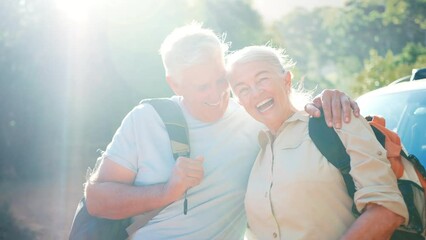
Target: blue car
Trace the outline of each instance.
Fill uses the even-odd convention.
[[[426,68],[414,71],[412,75],[399,80],[385,87],[372,91],[360,96],[357,100],[363,116],[372,115],[380,115],[386,118],[386,127],[398,133],[405,148],[410,154],[414,154],[425,167],[426,165]]]

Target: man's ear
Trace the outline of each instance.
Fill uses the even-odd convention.
[[[180,92],[180,85],[175,78],[174,78],[170,76],[166,76],[166,80],[172,90],[175,94],[179,96],[181,95]]]

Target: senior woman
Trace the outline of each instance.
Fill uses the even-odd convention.
[[[396,228],[408,220],[408,212],[397,186],[396,179],[385,154],[380,154],[386,151],[377,140],[365,119],[354,117],[350,123],[344,124],[340,130],[336,130],[351,158],[351,173],[357,189],[353,200],[348,196],[345,184],[340,173],[319,151],[310,138],[308,132],[308,114],[298,109],[294,100],[295,91],[292,87],[292,75],[288,70],[289,65],[288,57],[280,50],[265,46],[250,46],[228,56],[228,79],[235,95],[241,104],[252,117],[267,126],[268,130],[259,134],[260,152],[252,169],[246,194],[245,205],[249,226],[253,234],[260,239],[388,239]],[[361,215],[356,219],[351,212],[353,201]]]

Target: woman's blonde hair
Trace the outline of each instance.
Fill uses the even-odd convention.
[[[286,54],[284,49],[275,48],[267,45],[260,45],[256,46],[250,46],[234,52],[230,54],[226,57],[226,67],[228,72],[232,71],[234,67],[240,64],[244,64],[252,62],[265,62],[269,64],[275,68],[279,74],[284,74],[287,72],[293,76],[290,70],[295,66],[295,62]],[[311,101],[311,93],[304,90],[302,81],[295,86],[297,87],[292,87],[291,91],[289,95],[290,101],[293,107],[298,110],[302,110],[306,104]]]

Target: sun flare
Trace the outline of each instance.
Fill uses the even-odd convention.
[[[87,22],[90,12],[90,11],[96,4],[100,3],[100,1],[94,0],[55,0],[55,4],[56,8],[70,20],[76,23],[83,23]]]

